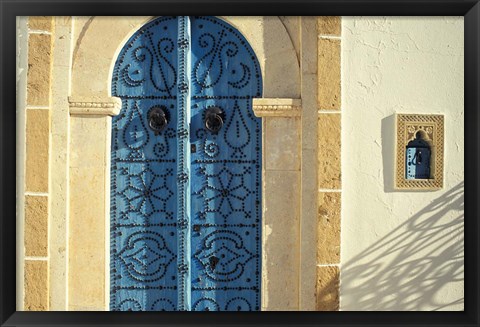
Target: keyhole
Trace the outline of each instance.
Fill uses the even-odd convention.
[[[214,256],[211,256],[209,259],[210,268],[213,270],[215,270],[216,265],[217,265],[220,260],[220,259]]]

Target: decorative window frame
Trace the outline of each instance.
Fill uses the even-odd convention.
[[[395,168],[395,181],[394,185],[396,190],[438,190],[443,188],[444,182],[444,115],[436,114],[395,114],[396,145],[395,152],[396,153]],[[431,148],[431,179],[405,179],[405,157],[406,153],[405,149],[409,142],[415,139],[415,134],[420,131],[423,132]]]

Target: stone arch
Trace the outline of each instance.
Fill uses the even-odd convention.
[[[78,17],[74,19],[72,57],[63,59],[67,68],[71,63],[69,96],[70,128],[71,179],[77,178],[70,188],[72,207],[88,207],[90,218],[94,217],[98,230],[109,231],[110,201],[110,167],[109,163],[111,116],[119,113],[121,100],[111,96],[111,80],[116,58],[127,41],[142,26],[154,17]],[[243,35],[255,52],[261,68],[263,84],[263,98],[254,103],[255,116],[262,117],[266,132],[262,136],[262,145],[275,150],[275,154],[265,159],[265,168],[271,162],[270,170],[266,168],[262,173],[262,180],[286,180],[293,194],[300,194],[299,180],[300,130],[301,101],[300,82],[301,71],[298,56],[300,44],[300,24],[292,19],[287,28],[279,17],[220,17],[235,28]],[[270,195],[263,208],[267,231],[263,240],[265,258],[274,262],[280,257],[286,258],[290,265],[294,265],[298,252],[296,240],[297,229],[290,233],[283,230],[278,215],[298,223],[300,197],[284,198],[282,192],[276,192],[278,184],[265,182],[262,191]],[[69,283],[75,297],[70,298],[70,306],[79,308],[88,305],[97,310],[101,302],[108,311],[108,292],[103,291],[109,288],[108,257],[109,246],[88,234],[78,230],[70,236],[77,242],[89,242],[97,256],[105,258],[105,267],[84,267],[81,258],[71,258],[69,265],[72,276],[82,275],[88,278],[94,274],[105,288],[94,288],[106,296],[103,301],[98,295],[94,299],[95,306],[91,304],[92,295],[73,279]],[[296,282],[299,278],[299,268],[292,268],[285,274],[280,274],[280,269],[262,264],[262,307],[268,310],[291,309],[298,307],[299,294]],[[73,225],[84,218],[73,210],[69,218]],[[79,174],[100,181],[93,192],[90,180],[85,178],[78,179]],[[282,169],[278,170],[278,159],[284,155],[295,159],[282,163]],[[314,42],[310,42],[306,54],[315,54]],[[85,196],[84,189],[90,189],[92,196]],[[292,203],[287,207],[281,207],[282,203]],[[272,209],[276,207],[282,208],[281,212]],[[90,206],[95,201],[95,207]],[[284,236],[290,241],[286,242]]]
[[[131,17],[102,17],[104,16],[80,18],[76,27],[75,44],[73,51],[72,66],[72,84],[71,95],[75,97],[89,97],[106,98],[111,96],[111,78],[116,58],[125,43],[139,28],[153,18],[149,16]],[[300,68],[295,49],[291,39],[283,23],[277,16],[255,17],[245,17],[229,16],[220,18],[232,25],[245,37],[255,51],[261,67],[263,82],[263,97],[274,98],[300,98]]]

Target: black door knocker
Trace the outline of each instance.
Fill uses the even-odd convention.
[[[222,109],[218,107],[211,107],[206,109],[205,116],[205,125],[206,129],[214,133],[216,133],[222,128],[224,121],[223,123],[224,117],[224,113]]]
[[[168,112],[164,106],[155,106],[150,109],[148,113],[148,123],[150,128],[154,131],[155,135],[157,135],[166,128],[167,124],[168,124],[169,118]]]

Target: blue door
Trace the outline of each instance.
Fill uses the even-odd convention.
[[[261,96],[262,85],[260,68],[254,53],[243,36],[231,26],[217,17],[158,17],[133,34],[120,53],[113,72],[112,94],[122,99],[122,111],[112,120],[111,187],[111,310],[147,310],[242,311],[260,310],[261,262],[261,120],[253,115],[252,98]]]

